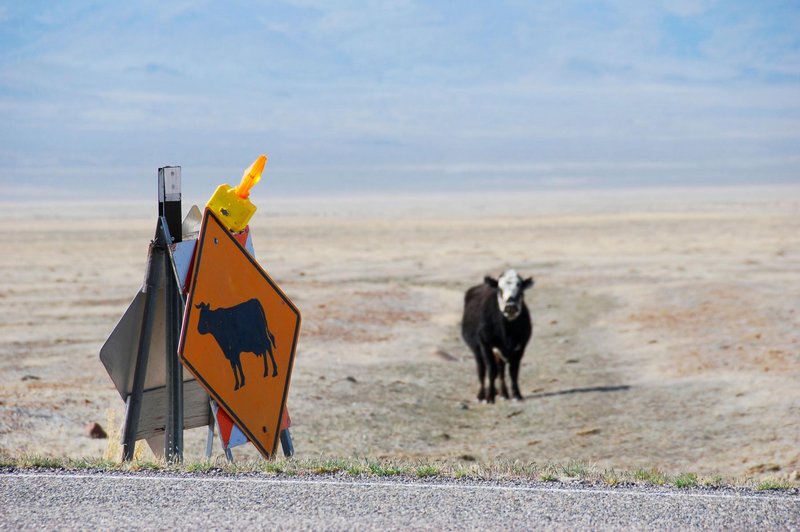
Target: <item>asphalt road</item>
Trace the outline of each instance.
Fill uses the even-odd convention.
[[[679,490],[648,488],[597,489],[554,484],[531,484],[449,481],[359,480],[324,477],[295,479],[282,478],[149,474],[136,475],[10,472],[0,473],[0,528],[16,529],[175,528],[250,529],[254,527],[276,529],[433,529],[437,530],[566,528],[589,529],[800,529],[800,496],[796,493],[762,493],[728,490]]]

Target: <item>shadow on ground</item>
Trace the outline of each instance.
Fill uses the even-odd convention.
[[[609,392],[626,391],[632,388],[630,385],[618,385],[614,386],[602,386],[575,388],[551,392],[539,393],[528,395],[525,399],[535,399],[555,396],[577,394],[582,393],[605,392]]]

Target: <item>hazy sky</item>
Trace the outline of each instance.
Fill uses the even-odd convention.
[[[185,189],[211,191],[217,183],[237,181],[243,169],[262,151],[270,156],[264,185],[281,194],[395,190],[399,191],[590,186],[800,182],[800,1],[724,1],[422,1],[150,2],[30,1],[0,1],[0,186],[7,191],[64,189],[76,194],[108,182],[111,193],[146,197],[154,192],[157,166],[182,164]]]

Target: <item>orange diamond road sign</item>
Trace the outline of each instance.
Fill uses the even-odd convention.
[[[181,360],[207,391],[230,416],[266,458],[272,457],[276,448],[292,370],[301,319],[300,312],[255,260],[222,224],[210,210],[206,210],[196,252],[189,299],[186,306],[179,350]]]

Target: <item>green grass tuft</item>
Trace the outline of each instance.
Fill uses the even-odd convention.
[[[790,489],[793,487],[787,480],[781,479],[772,478],[768,478],[761,481],[756,485],[755,489],[760,491],[773,490],[783,490]]]
[[[656,469],[644,470],[646,469],[638,469],[633,474],[633,479],[638,482],[653,485],[662,486],[666,484],[668,480],[665,474]]]
[[[620,476],[616,473],[613,468],[605,471],[603,475],[603,481],[606,485],[611,486],[618,486],[621,482]]]
[[[692,473],[683,473],[673,478],[673,485],[678,488],[687,488],[696,487],[698,484],[698,479],[696,474]]]
[[[417,467],[415,471],[415,476],[422,478],[431,477],[440,475],[440,468],[436,466],[428,464],[424,464]]]
[[[134,460],[127,465],[128,471],[156,471],[165,469],[166,464],[162,462],[142,461]]]
[[[66,463],[67,469],[86,470],[114,470],[119,468],[119,463],[103,458],[96,459],[92,458],[78,458],[74,459],[69,459]]]
[[[284,473],[285,469],[285,464],[280,462],[272,461],[264,461],[259,463],[259,471],[269,474],[280,474]]]
[[[351,476],[360,476],[366,473],[367,467],[359,463],[353,463],[348,465],[346,469],[347,474]]]
[[[586,465],[582,463],[578,462],[571,462],[562,468],[562,472],[563,470],[564,475],[570,478],[584,478],[588,477],[590,472]]]
[[[370,463],[368,466],[370,471],[373,475],[381,477],[402,475],[405,471],[401,468],[396,466],[390,465],[385,465],[378,463]]]
[[[553,473],[552,472],[542,471],[539,476],[539,480],[546,482],[554,482],[558,481],[558,477]]]
[[[333,474],[345,471],[350,467],[346,460],[326,459],[312,467],[313,472],[317,474]]]
[[[183,468],[186,472],[195,473],[205,473],[218,468],[212,461],[203,460],[185,464]]]
[[[476,475],[474,466],[466,467],[460,464],[458,464],[453,467],[452,474],[453,478],[458,479],[470,478]]]
[[[30,468],[65,469],[66,461],[61,459],[36,455],[23,457],[21,461],[21,467]]]

